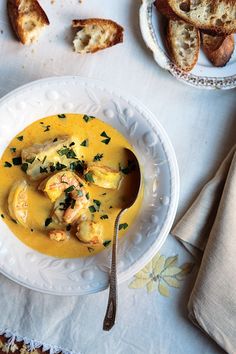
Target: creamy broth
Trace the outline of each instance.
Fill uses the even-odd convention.
[[[109,245],[112,239],[115,219],[125,199],[129,197],[132,190],[132,185],[136,180],[135,170],[127,174],[123,174],[121,183],[118,190],[107,189],[90,184],[86,185],[91,201],[92,206],[94,200],[99,200],[101,204],[99,210],[92,214],[93,220],[102,225],[103,231],[102,235],[103,244],[93,246],[80,242],[75,235],[74,226],[71,227],[69,240],[58,242],[49,238],[48,231],[56,226],[52,223],[45,228],[45,220],[50,216],[53,204],[45,194],[37,190],[40,180],[32,181],[22,169],[20,165],[13,165],[12,159],[21,156],[21,150],[36,143],[43,143],[47,140],[66,135],[76,137],[82,144],[85,140],[87,146],[81,146],[79,158],[88,163],[101,164],[119,171],[119,166],[127,166],[128,158],[124,148],[133,149],[123,135],[107,124],[96,118],[89,120],[84,119],[84,115],[74,114],[64,114],[66,115],[53,116],[38,120],[26,128],[14,138],[4,152],[0,162],[0,212],[2,219],[16,236],[25,244],[37,251],[52,256],[66,258],[89,256],[99,252]],[[9,192],[15,181],[26,179],[28,186],[28,207],[27,228],[13,221],[9,214],[7,204]],[[119,236],[123,236],[131,226],[137,215],[141,205],[142,193],[140,193],[135,203],[122,217]],[[100,161],[94,162],[94,158],[98,153],[101,157]],[[111,140],[104,142],[107,138],[101,135],[104,131]],[[46,178],[44,173],[41,180]]]

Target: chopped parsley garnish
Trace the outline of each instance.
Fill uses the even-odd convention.
[[[44,129],[45,127],[44,132],[50,131],[50,127],[52,126],[48,125],[44,127]]]
[[[79,186],[82,187],[83,187],[83,185],[80,181],[79,183]]]
[[[123,174],[127,175],[136,169],[136,165],[134,161],[128,160],[128,165],[126,166],[121,166],[123,165],[119,164],[119,172],[120,170]]]
[[[99,218],[102,220],[108,219],[109,218],[108,215],[103,215]]]
[[[106,192],[101,195],[104,196],[107,194],[107,193]]]
[[[26,173],[26,172],[28,168],[28,163],[23,163],[21,166],[21,170]]]
[[[70,231],[71,229],[71,224],[68,224],[66,227],[66,231]]]
[[[58,162],[57,162],[55,166],[56,170],[58,170],[58,171],[63,169],[67,167],[67,166]]]
[[[82,174],[85,168],[85,162],[82,160],[77,160],[77,161],[70,163],[70,170],[75,171]]]
[[[83,118],[83,120],[87,123],[92,120],[96,118],[93,116],[84,115]]]
[[[31,229],[31,232],[34,232],[34,229]]]
[[[10,150],[13,154],[14,153],[16,152],[16,148],[15,147],[11,147]]]
[[[51,173],[55,172],[56,169],[54,165],[50,165],[49,168],[50,168],[50,172],[53,172]]]
[[[125,230],[128,226],[128,224],[126,223],[121,224],[119,226],[119,230],[124,229]]]
[[[72,192],[75,188],[75,186],[73,185],[71,186],[66,189],[65,190],[64,192],[66,193],[64,194],[68,194]]]
[[[47,157],[48,156],[44,156],[42,163],[43,165],[45,161],[46,161]]]
[[[98,200],[94,199],[93,201],[95,205],[99,208],[100,208],[101,202]]]
[[[101,141],[101,142],[107,145],[107,143],[108,145],[111,139],[112,138],[108,136],[104,130],[100,135],[101,136],[107,138]]]
[[[86,197],[88,201],[90,197],[89,193],[86,193]]]
[[[74,209],[76,201],[75,199],[72,199],[71,206],[70,205],[71,209]]]
[[[43,123],[45,122],[40,122],[41,125],[45,124]]]
[[[35,160],[36,156],[33,157],[25,160],[27,161],[25,162],[32,164]]]
[[[12,159],[13,166],[14,165],[21,165],[22,163],[22,158],[20,157],[16,157]]]
[[[60,114],[59,113],[58,118],[62,119],[66,118],[66,115],[64,114]]]
[[[8,167],[8,168],[12,167],[12,164],[7,161],[5,161],[4,166],[4,167]]]
[[[23,141],[24,137],[23,136],[19,136],[16,138],[20,141]]]
[[[75,205],[75,203],[76,201],[68,194],[65,199],[63,203],[62,201],[60,204],[61,208],[60,206],[59,210],[67,210],[70,206],[73,209]]]
[[[69,147],[76,145],[75,144],[75,142],[71,142],[69,145]]]
[[[48,173],[48,172],[47,168],[44,168],[40,166],[40,173]]]
[[[77,190],[78,196],[81,197],[83,196],[83,192],[81,190]]]
[[[104,247],[108,247],[110,245],[111,241],[112,240],[106,240],[108,241],[104,241],[103,244]]]
[[[4,218],[4,214],[1,214],[1,217]]]
[[[49,226],[52,222],[52,218],[50,217],[46,219],[45,222],[45,227]]]
[[[112,209],[113,207],[114,206],[110,206],[109,209]]]
[[[92,172],[89,172],[84,175],[86,181],[89,182],[94,182],[93,176]]]
[[[57,142],[58,140],[58,138],[55,138],[53,141],[53,142]]]
[[[95,213],[96,211],[96,210],[95,206],[91,205],[93,206],[89,206],[89,210],[91,213]]]
[[[15,219],[11,218],[11,221],[15,223],[16,225],[17,223],[17,221]]]
[[[64,156],[64,155],[68,158],[76,158],[76,154],[75,154],[74,150],[66,147],[64,147],[57,151],[57,152],[60,156]]]
[[[89,145],[89,141],[90,140],[86,139],[79,145],[81,146],[88,147]]]
[[[103,154],[104,153],[100,154],[99,153],[95,155],[93,159],[94,162],[99,161],[101,161],[102,157],[103,159]]]
[[[94,248],[90,247],[87,247],[87,248],[90,253],[94,251]]]

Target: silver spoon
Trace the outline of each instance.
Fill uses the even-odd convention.
[[[123,213],[134,204],[136,200],[140,190],[141,182],[141,172],[139,163],[134,153],[130,149],[125,149],[127,154],[128,160],[132,161],[134,167],[132,189],[130,194],[130,198],[127,200],[118,214],[115,221],[113,238],[112,253],[111,267],[109,279],[109,286],[110,284],[108,302],[106,313],[103,324],[103,330],[108,331],[112,328],[115,322],[116,317],[117,303],[117,251],[118,241],[119,221]]]

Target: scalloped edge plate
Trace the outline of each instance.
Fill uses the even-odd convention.
[[[141,210],[136,222],[119,242],[118,257],[118,281],[122,282],[128,279],[145,266],[160,248],[166,239],[175,217],[179,195],[179,178],[177,162],[173,148],[165,132],[154,115],[145,107],[135,99],[122,93],[114,91],[113,87],[96,80],[72,76],[50,78],[32,82],[13,91],[0,100],[0,122],[1,126],[0,145],[1,156],[8,143],[18,132],[33,121],[50,115],[62,113],[84,113],[96,116],[119,130],[132,144],[143,168],[143,175],[145,186],[145,193]],[[97,255],[85,258],[69,259],[58,259],[41,254],[27,247],[15,237],[4,222],[0,219],[0,271],[6,276],[16,282],[31,289],[46,293],[58,295],[82,295],[101,291],[107,288],[110,263],[110,247]]]
[[[224,68],[216,68],[211,65],[200,49],[200,53],[198,62],[193,70],[189,74],[179,69],[170,59],[166,50],[162,37],[161,28],[159,32],[158,26],[161,27],[161,15],[158,14],[153,4],[155,0],[142,0],[142,4],[139,11],[140,27],[143,39],[148,48],[153,52],[154,59],[160,67],[166,70],[178,80],[195,87],[209,89],[232,89],[236,87],[236,49],[229,63]]]

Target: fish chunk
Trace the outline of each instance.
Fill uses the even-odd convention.
[[[8,207],[9,213],[12,218],[19,223],[24,226],[26,226],[26,224],[28,213],[28,197],[27,193],[28,185],[26,181],[24,180],[19,180],[14,183],[10,191],[8,198]]]
[[[85,172],[84,176],[87,181],[96,185],[103,188],[110,189],[118,189],[121,181],[122,180],[122,176],[120,172],[109,167],[105,166],[100,166],[96,164],[90,164],[87,168]]]

